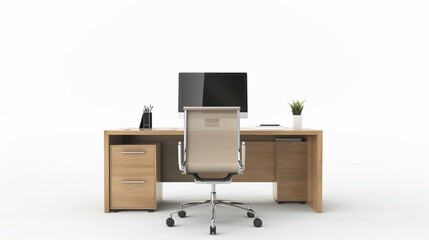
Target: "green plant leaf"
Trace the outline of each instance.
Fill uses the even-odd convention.
[[[301,101],[297,100],[293,100],[292,103],[288,103],[291,108],[293,115],[301,115],[302,111],[304,107],[304,102],[307,100]]]

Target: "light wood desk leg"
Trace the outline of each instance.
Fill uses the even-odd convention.
[[[307,196],[308,200],[307,202],[310,207],[314,209],[318,213],[322,213],[322,153],[323,145],[322,147],[323,139],[322,141],[323,135],[321,131],[318,135],[315,135],[308,138],[310,140],[308,146],[308,172],[307,177],[308,175],[308,187],[307,185],[308,192]]]
[[[109,150],[110,150],[109,136],[105,131],[104,136],[104,195],[105,193],[104,200],[104,212],[109,214],[110,210],[110,161],[109,163],[110,154]]]

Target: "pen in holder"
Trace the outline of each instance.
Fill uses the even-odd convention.
[[[151,104],[148,108],[145,104],[144,109],[144,111],[142,116],[139,128],[148,129],[152,129],[152,111],[153,107]]]

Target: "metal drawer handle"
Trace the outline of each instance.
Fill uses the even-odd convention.
[[[142,151],[124,151],[120,153],[124,154],[143,154],[146,152]]]
[[[144,180],[122,180],[122,184],[143,184],[147,181]]]

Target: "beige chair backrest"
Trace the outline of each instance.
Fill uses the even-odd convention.
[[[239,107],[184,107],[185,115],[184,141],[185,153],[186,169],[188,173],[238,173],[238,162],[240,138],[240,118]]]

